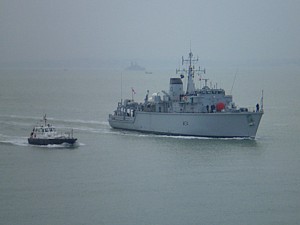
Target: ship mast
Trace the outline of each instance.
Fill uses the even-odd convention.
[[[43,118],[44,122],[44,126],[46,127],[47,122],[46,113]]]
[[[185,62],[186,63],[188,64],[188,69],[187,73],[188,77],[187,88],[186,93],[187,95],[192,94],[194,94],[196,90],[194,80],[194,73],[197,72],[203,72],[205,75],[205,69],[201,70],[199,66],[199,69],[195,69],[194,64],[199,60],[197,56],[197,58],[193,58],[193,54],[191,50],[190,51],[188,58],[189,59],[184,59],[183,55],[182,58],[182,64],[183,66]],[[178,69],[180,70],[176,70],[176,72],[186,72],[186,70],[184,69],[182,70]]]

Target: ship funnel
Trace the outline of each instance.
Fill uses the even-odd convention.
[[[180,99],[180,95],[184,94],[183,93],[183,84],[181,79],[179,78],[170,78],[170,82],[169,93],[171,100],[179,101]]]

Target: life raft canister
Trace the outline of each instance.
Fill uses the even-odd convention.
[[[223,110],[224,108],[225,110],[225,104],[222,102],[220,102],[216,104],[216,110],[219,112]]]

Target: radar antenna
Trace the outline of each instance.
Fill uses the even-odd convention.
[[[196,90],[195,88],[194,77],[195,72],[199,73],[197,74],[204,73],[205,75],[206,71],[207,70],[199,68],[197,69],[195,69],[194,64],[199,61],[199,57],[196,58],[195,59],[191,50],[190,51],[188,58],[189,59],[184,59],[183,55],[182,58],[182,65],[184,65],[186,63],[188,66],[188,70],[184,69],[178,69],[177,68],[176,73],[187,73],[188,77],[187,89],[186,94],[194,94]]]

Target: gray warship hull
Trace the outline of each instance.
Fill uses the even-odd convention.
[[[189,68],[175,71],[180,73],[180,78],[176,77],[170,78],[169,91],[162,90],[161,92],[153,93],[150,98],[148,89],[143,103],[135,102],[133,97],[134,91],[132,87],[132,99],[125,99],[118,102],[117,109],[110,115],[108,120],[111,127],[121,129],[160,134],[190,136],[213,137],[220,137],[229,138],[240,137],[255,138],[263,113],[263,93],[262,91],[261,104],[257,103],[255,108],[250,107],[237,107],[233,101],[232,95],[227,95],[223,88],[217,88],[217,84],[209,87],[207,83],[208,79],[200,78],[200,87],[196,88],[194,80],[196,74],[205,73],[205,69],[196,69],[194,64],[199,60],[194,58],[191,50],[187,61],[182,56],[182,64],[187,63]],[[183,81],[184,75],[187,75],[187,88],[185,92],[183,89]],[[205,81],[204,85],[201,84],[201,80]]]
[[[263,112],[253,112],[221,113],[166,113],[144,112],[136,112],[135,117],[110,115],[109,120],[110,127],[121,129],[160,134],[189,136],[212,137],[232,138],[237,137],[255,138],[257,131]]]

